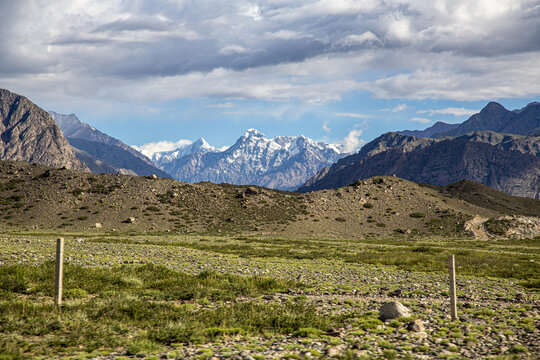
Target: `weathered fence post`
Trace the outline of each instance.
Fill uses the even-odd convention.
[[[451,316],[452,320],[456,320],[457,318],[457,310],[456,293],[455,270],[455,264],[454,255],[449,255],[449,259],[450,293],[450,300]]]
[[[56,260],[55,283],[55,304],[58,309],[62,303],[63,279],[63,266],[64,244],[64,238],[57,238],[56,256]]]

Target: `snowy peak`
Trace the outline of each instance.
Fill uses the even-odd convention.
[[[331,164],[346,155],[342,146],[316,142],[302,135],[298,136],[278,136],[270,139],[256,129],[249,129],[230,147],[221,151],[211,146],[202,138],[188,145],[180,147],[172,151],[155,153],[152,158],[155,164],[178,180],[190,182],[210,181],[216,183],[251,184],[287,190],[294,189],[323,167]]]
[[[201,137],[194,142],[180,146],[173,150],[167,151],[159,151],[153,152],[150,156],[155,165],[161,168],[166,164],[178,159],[185,157],[189,155],[198,153],[219,152],[219,150],[209,144],[204,138]]]
[[[202,152],[213,151],[213,152],[217,151],[216,148],[212,147],[204,138],[201,137],[191,144],[191,152]]]

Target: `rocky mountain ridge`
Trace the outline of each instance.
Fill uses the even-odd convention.
[[[14,160],[41,164],[54,167],[62,167],[85,171],[90,171],[82,162],[78,160],[61,131],[50,115],[25,97],[0,88],[0,159],[7,160]]]
[[[169,175],[161,170],[155,167],[150,159],[135,149],[118,140],[79,120],[75,114],[66,115],[57,113],[53,111],[48,112],[58,124],[72,147],[78,159],[87,165],[93,173],[117,173],[144,176],[152,174],[162,177],[169,177]]]
[[[411,136],[426,138],[454,137],[477,131],[488,130],[501,133],[524,135],[534,135],[540,132],[540,102],[532,102],[523,108],[510,111],[500,104],[495,102],[490,102],[478,113],[473,115],[467,120],[460,124],[450,124],[439,121],[430,127],[423,130],[409,130],[399,131],[400,134]]]
[[[499,104],[491,102],[477,114],[472,115],[468,120],[446,132],[436,132],[446,126],[439,123],[423,131],[414,132],[422,137],[408,136],[402,133],[386,133],[367,144],[357,153],[344,158],[331,166],[321,170],[297,190],[302,192],[339,187],[363,178],[379,175],[396,175],[409,180],[439,185],[444,185],[464,179],[476,181],[512,195],[536,198],[540,197],[540,139],[539,135],[540,121],[540,103],[534,102],[519,110],[509,111]]]
[[[322,170],[297,190],[303,192],[344,186],[360,179],[381,175],[395,175],[409,180],[439,185],[446,185],[464,179],[473,180],[512,195],[536,198],[540,195],[540,158],[538,154],[540,147],[540,137],[502,134],[486,131],[481,131],[454,138],[426,139],[406,136],[395,133],[387,133],[369,143],[358,153],[342,159],[335,164]]]

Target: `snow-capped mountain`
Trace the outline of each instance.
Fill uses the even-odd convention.
[[[194,183],[202,181],[210,181],[216,183],[249,184],[287,190],[295,189],[322,168],[332,164],[342,157],[347,155],[341,146],[316,142],[303,136],[291,137],[280,136],[270,139],[255,129],[249,129],[235,144],[225,150],[221,151],[211,146],[202,138],[190,145],[171,151],[153,154],[152,159],[155,165],[179,180]]]
[[[188,145],[183,146],[171,151],[159,152],[151,153],[150,158],[154,164],[160,167],[175,160],[186,156],[195,153],[219,152],[219,150],[208,144],[202,137],[194,142]]]

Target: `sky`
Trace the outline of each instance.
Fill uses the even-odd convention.
[[[0,87],[25,96],[43,108],[61,113],[74,113],[83,121],[131,145],[147,145],[147,149],[169,147],[204,137],[213,147],[229,146],[249,128],[256,128],[269,137],[303,135],[319,141],[343,144],[351,152],[384,132],[408,129],[423,129],[438,121],[459,123],[480,110],[490,101],[496,101],[512,111],[540,98],[540,2],[536,0],[243,0],[128,0],[0,0]]]

